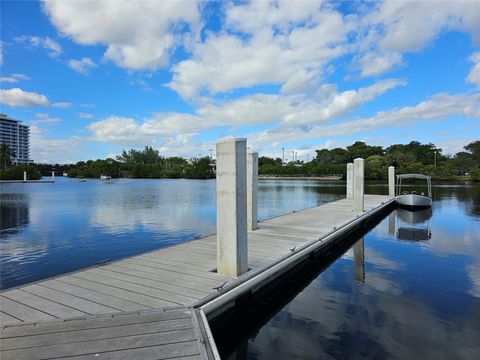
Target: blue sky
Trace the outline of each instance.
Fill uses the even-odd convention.
[[[96,1],[1,1],[1,111],[31,126],[31,157],[37,162],[70,162],[114,156],[131,147],[155,146],[164,155],[207,156],[217,139],[229,136],[248,138],[249,147],[263,155],[280,157],[284,146],[287,154],[296,151],[300,160],[314,157],[315,149],[347,146],[358,140],[384,146],[413,141],[432,142],[450,154],[462,150],[463,146],[480,138],[480,1],[397,1],[373,2],[287,1],[283,2],[127,1],[100,0]]]

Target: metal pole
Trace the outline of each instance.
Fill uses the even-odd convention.
[[[282,147],[282,164],[286,163],[285,162],[285,149],[286,148]]]

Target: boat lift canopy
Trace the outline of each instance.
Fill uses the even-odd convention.
[[[399,174],[401,175],[396,175],[397,181],[397,194],[400,195],[401,193],[402,180],[405,179],[422,179],[427,181],[428,197],[432,198],[431,185],[431,177],[427,175],[419,174]]]
[[[427,175],[419,174],[399,174],[401,175],[396,175],[397,179],[403,179],[407,178],[418,179],[423,179],[427,180],[431,179],[431,177]]]

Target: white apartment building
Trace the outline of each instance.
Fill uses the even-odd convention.
[[[21,124],[21,121],[9,118],[6,114],[0,114],[0,144],[4,144],[8,146],[10,150],[14,153],[11,159],[14,165],[30,163],[34,161],[29,159],[29,137],[30,131],[28,126]]]

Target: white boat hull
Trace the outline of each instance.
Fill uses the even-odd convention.
[[[404,195],[400,195],[395,198],[399,206],[410,208],[427,208],[431,207],[432,203],[432,199],[426,196],[415,194],[406,194]]]

